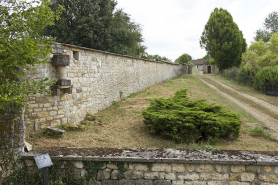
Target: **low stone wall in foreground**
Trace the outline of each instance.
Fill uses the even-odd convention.
[[[49,149],[39,149],[23,156],[28,172],[33,174],[38,172],[34,161],[33,156],[44,153],[49,153],[52,157],[55,166],[49,170],[50,175],[53,171],[61,177],[74,177],[80,184],[97,185],[271,185],[278,184],[278,157],[277,152],[262,152],[240,151],[219,151],[215,152],[200,150],[153,149],[108,149],[102,148],[92,149],[53,148]]]

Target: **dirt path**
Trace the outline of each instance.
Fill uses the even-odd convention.
[[[241,91],[238,91],[225,84],[209,75],[207,75],[206,78],[208,78],[213,81],[217,83],[223,87],[237,94],[254,102],[264,107],[270,111],[276,114],[278,114],[278,107],[275,106],[264,101],[253,96],[251,96]]]
[[[247,112],[255,118],[265,124],[265,126],[274,131],[278,133],[278,120],[274,118],[269,115],[264,113],[257,108],[249,105],[226,93],[222,91],[216,86],[212,84],[207,81],[203,80],[203,78],[207,78],[211,80],[230,91],[237,94],[237,96],[241,96],[250,100],[262,106],[263,106],[273,112],[278,114],[278,107],[277,107],[257,98],[238,91],[224,84],[218,80],[209,75],[196,74],[195,76],[212,89],[213,89],[220,95],[229,100],[233,102],[244,109]]]

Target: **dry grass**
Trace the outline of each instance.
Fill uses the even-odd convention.
[[[68,132],[64,138],[57,139],[47,138],[43,136],[37,136],[29,140],[31,142],[36,146],[51,147],[55,146],[80,147],[107,147],[150,148],[203,148],[209,143],[187,144],[177,144],[171,141],[164,140],[154,135],[150,135],[147,127],[143,122],[143,118],[141,113],[149,104],[148,98],[166,97],[165,98],[173,96],[176,91],[183,88],[188,88],[188,94],[192,99],[209,98],[209,102],[219,104],[225,106],[227,109],[232,110],[240,114],[243,123],[240,137],[235,141],[222,141],[216,145],[222,149],[231,149],[240,150],[244,149],[249,150],[261,150],[270,151],[278,150],[277,143],[263,138],[255,138],[250,136],[250,127],[248,123],[257,121],[246,112],[233,103],[218,95],[216,92],[205,85],[198,79],[191,75],[185,75],[160,84],[156,85],[141,92],[133,95],[120,102],[116,102],[108,108],[96,114],[96,121],[86,126],[85,131],[72,132]]]

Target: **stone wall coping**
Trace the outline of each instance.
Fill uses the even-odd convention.
[[[49,153],[53,160],[90,161],[113,161],[118,162],[151,163],[179,163],[212,164],[225,164],[248,165],[267,165],[271,166],[278,165],[278,152],[265,152],[245,151],[229,150],[221,151],[195,150],[190,150],[186,149],[182,150],[174,149],[141,149],[101,148],[68,148],[65,147],[61,148],[40,148],[30,152],[22,155],[22,159],[33,159],[34,156],[45,153]]]
[[[150,60],[137,57],[130,56],[126,55],[116,54],[117,53],[112,53],[105,51],[98,50],[90,48],[83,47],[69,44],[61,43],[54,42],[56,43],[54,44],[60,44],[64,46],[75,48],[82,50],[87,50],[96,52],[105,54],[109,54],[110,55],[123,57],[133,59],[143,60],[144,61],[158,63],[164,63],[174,65],[184,65],[186,64],[172,63],[174,62],[162,61],[154,61]]]

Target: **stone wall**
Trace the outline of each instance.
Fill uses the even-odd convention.
[[[127,149],[122,151],[117,150],[116,153],[106,153],[106,156],[76,156],[73,150],[69,150],[72,152],[71,156],[63,156],[60,152],[59,156],[52,156],[52,160],[57,164],[54,168],[50,170],[50,174],[54,171],[62,177],[70,176],[75,178],[75,182],[79,179],[79,184],[98,185],[271,185],[278,184],[278,155],[267,155],[263,153],[250,152],[246,151],[223,151],[215,152],[196,150],[155,149]],[[24,158],[27,170],[33,176],[38,171],[31,155],[25,155]]]
[[[136,93],[154,85],[187,72],[187,66],[168,62],[156,62],[132,57],[119,55],[75,46],[58,43],[54,45],[54,52],[52,57],[58,54],[68,55],[69,65],[60,66],[54,65],[49,60],[49,63],[37,65],[34,72],[30,72],[30,76],[34,79],[41,79],[47,77],[50,79],[56,80],[61,78],[65,80],[70,80],[72,86],[66,90],[61,89],[61,94],[53,96],[51,95],[44,96],[36,95],[29,96],[28,101],[28,106],[25,112],[25,124],[28,132],[33,132],[44,128],[48,126],[57,126],[63,123],[77,123],[83,119],[87,113],[95,113],[109,106],[113,101],[117,101],[128,96],[132,93]]]
[[[18,169],[22,167],[20,160],[19,161],[20,156],[24,151],[24,127],[22,110],[20,107],[19,109],[13,108],[8,108],[3,111],[2,109],[0,112],[0,185],[3,179],[10,175],[13,171]]]
[[[219,73],[219,69],[216,65],[204,64],[203,68],[203,72],[204,74],[208,74],[209,73],[208,69],[209,65],[211,69],[210,73]]]

